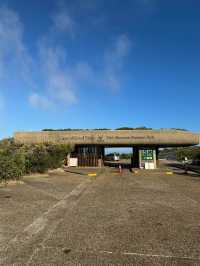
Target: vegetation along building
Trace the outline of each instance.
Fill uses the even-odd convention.
[[[14,139],[16,143],[33,144],[45,143],[62,144],[68,144],[73,145],[74,149],[70,156],[72,157],[71,164],[79,166],[103,166],[105,155],[105,148],[110,147],[132,147],[133,151],[132,162],[132,167],[139,168],[151,168],[153,169],[157,167],[158,153],[160,147],[182,147],[198,145],[200,142],[200,135],[188,131],[176,130],[69,130],[67,131],[52,131],[30,132],[18,132],[14,134]]]

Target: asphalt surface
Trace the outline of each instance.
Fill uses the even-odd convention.
[[[195,165],[191,163],[186,163],[174,162],[174,161],[170,163],[168,161],[168,165],[172,166],[171,167],[171,168],[180,169],[184,169],[185,171],[189,171],[200,174],[200,165]]]
[[[140,171],[136,173],[132,173],[125,169],[121,175],[113,168],[99,172],[96,177],[87,177],[87,170],[75,172],[71,171],[64,174],[53,174],[49,176],[42,176],[28,177],[24,179],[24,184],[0,188],[0,265],[35,265],[120,265],[200,265],[200,178],[197,174],[186,175],[180,170],[172,175],[167,175],[165,169],[157,171]]]

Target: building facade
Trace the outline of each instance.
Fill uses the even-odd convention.
[[[49,143],[56,144],[71,144],[74,148],[70,158],[77,160],[77,166],[101,167],[104,163],[105,153],[105,147],[132,147],[133,151],[132,161],[132,167],[137,168],[142,168],[153,169],[157,167],[158,155],[159,148],[164,147],[181,147],[197,145],[199,144],[200,135],[188,131],[170,130],[82,130],[76,131],[71,130],[69,131],[52,131],[30,132],[16,132],[14,135],[15,142],[29,144]]]

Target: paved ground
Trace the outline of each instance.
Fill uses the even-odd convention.
[[[121,176],[113,169],[106,169],[96,177],[89,177],[78,173],[54,174],[44,177],[29,177],[24,180],[25,184],[0,188],[0,265],[32,265],[86,265],[175,265],[200,265],[200,177],[196,175],[182,175],[180,169],[178,174],[166,175],[165,171],[140,171],[134,174],[125,169]]]

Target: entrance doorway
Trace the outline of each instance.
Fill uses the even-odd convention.
[[[105,147],[104,165],[107,166],[119,168],[120,165],[123,169],[124,168],[130,169],[132,166],[133,148],[131,147]]]

